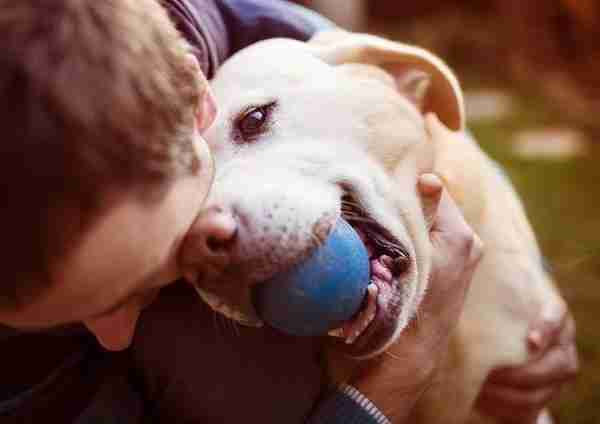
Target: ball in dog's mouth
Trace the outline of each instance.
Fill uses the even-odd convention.
[[[358,355],[362,355],[376,350],[387,342],[395,332],[396,324],[402,308],[403,293],[402,278],[411,268],[411,260],[410,256],[400,242],[385,228],[370,216],[351,194],[345,194],[342,199],[342,216],[358,233],[368,251],[371,268],[370,282],[367,295],[361,309],[353,319],[339,328],[330,332],[330,335],[344,341],[351,353]]]

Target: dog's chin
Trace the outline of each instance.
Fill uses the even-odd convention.
[[[194,286],[197,293],[203,301],[209,305],[214,311],[223,315],[227,318],[250,327],[261,327],[265,324],[259,317],[250,301],[236,302],[228,301],[225,296],[220,295],[203,288],[196,286]]]

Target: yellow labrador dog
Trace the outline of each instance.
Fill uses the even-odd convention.
[[[284,39],[265,41],[241,51],[225,63],[211,84],[221,112],[206,137],[215,155],[217,175],[206,213],[199,218],[206,231],[186,269],[202,297],[216,310],[247,325],[262,325],[250,301],[253,286],[300,261],[325,239],[339,216],[345,217],[360,234],[371,255],[373,292],[369,304],[376,314],[364,314],[345,331],[334,331],[332,335],[345,337],[354,356],[367,358],[381,353],[398,338],[408,323],[418,314],[420,302],[427,288],[431,261],[428,233],[431,206],[423,203],[416,189],[417,176],[428,171],[441,177],[468,220],[485,244],[486,253],[476,273],[442,378],[448,383],[428,392],[419,407],[421,421],[446,424],[478,420],[472,406],[491,368],[525,363],[529,356],[527,330],[533,321],[560,319],[566,307],[543,267],[536,240],[517,195],[493,163],[463,131],[465,117],[461,90],[454,75],[440,59],[421,49],[366,35],[331,31],[305,43]],[[343,369],[331,373],[343,377]]]

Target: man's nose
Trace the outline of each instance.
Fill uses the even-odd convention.
[[[184,242],[181,255],[181,264],[184,270],[184,274],[188,280],[191,273],[197,272],[197,270],[208,265],[219,267],[225,266],[229,263],[232,254],[238,242],[239,225],[234,214],[230,209],[220,206],[211,206],[202,212],[191,228]]]
[[[94,334],[98,341],[106,350],[113,351],[118,351],[123,350],[129,347],[132,341],[135,331],[137,321],[141,312],[141,307],[137,305],[126,305],[113,312],[108,315],[84,321],[85,326]]]

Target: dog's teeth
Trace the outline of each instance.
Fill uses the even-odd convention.
[[[379,290],[378,286],[374,283],[370,283],[367,289],[367,299],[366,306],[353,321],[346,324],[340,329],[333,330],[328,333],[330,336],[337,337],[345,337],[345,344],[352,344],[365,330],[374,319],[376,310],[376,301],[378,296]]]
[[[193,285],[196,285],[198,282],[199,277],[199,273],[195,271],[189,271],[185,273],[184,278],[187,282]]]
[[[358,337],[360,333],[359,331],[355,331],[351,336],[346,339],[346,344],[352,344]]]
[[[330,330],[328,333],[329,336],[334,337],[340,338],[344,337],[344,333],[343,328],[336,328],[338,329]]]

